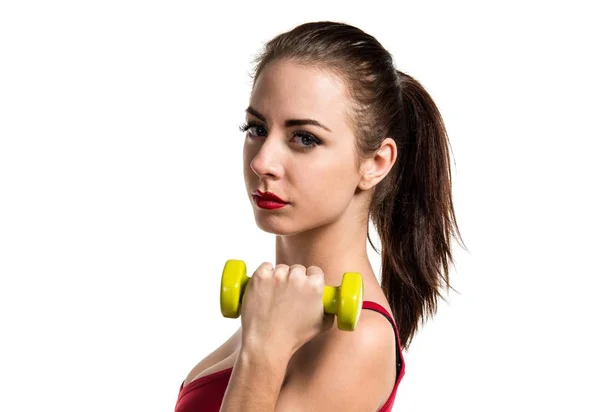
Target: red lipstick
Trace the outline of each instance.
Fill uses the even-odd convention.
[[[254,200],[258,207],[265,209],[269,209],[269,210],[282,208],[288,203],[283,200],[274,194],[269,192],[262,192],[258,190],[252,193]]]

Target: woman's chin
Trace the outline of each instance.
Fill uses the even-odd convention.
[[[279,222],[275,221],[272,217],[260,217],[256,216],[255,219],[256,224],[259,228],[265,232],[277,235],[288,235],[292,233],[287,225],[283,222]]]

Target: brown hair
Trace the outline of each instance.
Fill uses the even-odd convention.
[[[280,34],[265,44],[264,50],[255,58],[254,82],[266,65],[277,59],[287,59],[299,64],[324,69],[339,75],[344,81],[352,98],[351,111],[348,118],[356,137],[357,167],[359,158],[367,158],[378,150],[384,138],[391,137],[396,141],[398,153],[395,163],[386,177],[374,188],[368,214],[371,218],[382,243],[382,268],[381,285],[391,307],[404,348],[408,348],[421,320],[436,313],[438,296],[445,300],[440,291],[442,279],[449,289],[449,263],[453,263],[450,241],[453,234],[462,241],[456,221],[452,199],[450,162],[446,130],[440,114],[431,97],[418,81],[395,68],[393,58],[374,37],[353,26],[344,23],[324,21],[302,24],[287,32]],[[368,233],[369,244],[377,251]]]

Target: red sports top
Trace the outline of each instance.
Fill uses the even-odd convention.
[[[182,382],[175,407],[175,412],[219,412],[221,405],[233,368],[228,368],[202,377],[192,381],[184,387]],[[392,323],[394,330],[397,343],[396,350],[396,363],[397,369],[396,382],[392,391],[385,404],[380,408],[378,412],[391,412],[393,404],[395,399],[397,388],[405,372],[404,361],[401,348],[401,344],[397,327],[392,317],[387,310],[377,303],[370,301],[363,301],[363,309],[374,310],[382,314]]]

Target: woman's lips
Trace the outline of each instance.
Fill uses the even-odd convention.
[[[262,196],[256,195],[252,195],[253,199],[257,206],[263,209],[273,210],[274,209],[278,209],[283,207],[287,205],[287,203],[277,201],[261,197]]]
[[[273,193],[269,192],[262,192],[259,190],[255,190],[252,194],[260,197],[266,200],[269,200],[280,203],[287,203],[287,202],[283,200]]]
[[[255,204],[259,207],[263,209],[273,210],[274,209],[279,209],[283,207],[288,203],[284,201],[274,194],[269,192],[262,192],[259,190],[257,190],[252,193]]]

